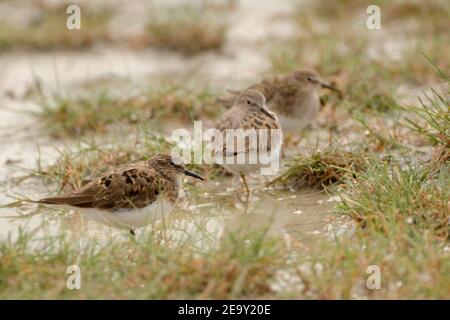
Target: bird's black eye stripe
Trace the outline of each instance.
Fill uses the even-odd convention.
[[[175,163],[171,160],[168,161],[169,165],[174,166],[175,166]]]

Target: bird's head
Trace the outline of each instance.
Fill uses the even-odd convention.
[[[178,157],[172,155],[166,154],[158,154],[154,156],[149,160],[149,165],[157,171],[164,173],[168,175],[178,175],[183,174],[197,179],[204,180],[204,178],[194,172],[187,169],[182,159]]]
[[[265,104],[266,100],[263,94],[260,92],[256,90],[244,90],[236,99],[235,104],[237,104],[245,108],[253,108],[251,107],[261,108],[265,107]]]
[[[273,119],[273,115],[267,110],[266,105],[266,98],[261,92],[257,90],[250,89],[242,92],[236,99],[234,104],[239,107],[243,109],[256,110],[262,112]]]
[[[312,69],[300,69],[292,72],[292,76],[298,84],[300,88],[308,90],[308,89],[313,90],[319,90],[320,88],[324,88],[329,89],[336,92],[340,95],[343,93],[340,90],[329,84],[324,83],[320,76],[318,72]]]

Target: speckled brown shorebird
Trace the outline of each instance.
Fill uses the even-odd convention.
[[[203,180],[201,176],[186,169],[181,159],[165,154],[157,154],[147,161],[142,161],[124,166],[94,179],[85,185],[65,195],[58,196],[41,199],[38,203],[64,206],[81,213],[92,219],[112,226],[129,228],[134,235],[134,228],[142,227],[169,214],[174,208],[179,198],[180,190],[180,178],[182,174]]]
[[[223,137],[222,156],[234,158],[232,164],[227,164],[225,159],[222,164],[225,168],[233,173],[240,175],[243,181],[248,202],[250,192],[248,186],[245,175],[266,166],[274,161],[279,161],[281,154],[281,150],[283,138],[280,124],[275,113],[267,109],[264,95],[256,90],[250,89],[244,91],[237,96],[232,107],[224,113],[217,124],[216,129],[220,131]],[[258,138],[252,141],[245,136],[246,130],[254,130],[255,134]],[[234,131],[235,134],[233,140],[227,139],[227,131]],[[261,156],[264,152],[266,155],[270,154],[265,163],[261,161]],[[259,134],[265,134],[267,139],[261,139]],[[238,161],[239,157],[247,162],[242,163]],[[250,159],[257,159],[257,162],[250,162]],[[243,148],[238,148],[240,144]],[[216,146],[216,156],[218,151]]]
[[[249,87],[248,89],[254,89],[259,91],[266,97],[269,108],[277,114],[284,133],[293,132],[298,132],[315,120],[320,110],[320,104],[319,89],[324,88],[332,90],[342,95],[341,91],[334,87],[323,82],[320,76],[315,70],[305,69],[299,69],[282,76],[276,76],[272,78],[265,79]],[[230,91],[228,95],[217,100],[229,108],[240,91]]]

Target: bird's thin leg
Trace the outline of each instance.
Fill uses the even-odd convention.
[[[241,177],[243,181],[244,186],[246,193],[246,201],[248,204],[250,193],[250,191],[244,174],[241,174]]]
[[[334,103],[332,106],[332,124],[333,124],[332,126],[335,130],[337,127],[337,119],[336,110],[336,106]]]

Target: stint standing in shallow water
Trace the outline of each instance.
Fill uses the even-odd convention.
[[[337,92],[342,95],[341,91],[334,87],[323,82],[320,76],[315,70],[303,69],[299,69],[282,76],[278,76],[264,80],[249,87],[249,89],[254,89],[260,91],[266,98],[269,106],[278,116],[284,132],[298,132],[314,121],[320,110],[320,101],[319,92],[320,88],[326,88]],[[235,97],[239,92],[232,92],[230,96],[217,99],[223,104],[229,106],[231,105]]]
[[[276,115],[267,109],[264,95],[256,90],[244,90],[235,100],[233,106],[222,115],[216,127],[221,132],[223,139],[223,146],[215,146],[216,158],[219,150],[222,156],[234,158],[232,164],[227,164],[226,159],[222,158],[222,164],[227,170],[240,175],[243,181],[246,192],[246,199],[248,203],[250,193],[245,175],[253,171],[263,168],[268,168],[275,164],[278,169],[281,153],[281,148],[283,139],[281,127]],[[248,138],[244,132],[253,130],[257,139]],[[227,131],[234,132],[233,140],[227,139]],[[265,135],[265,139],[261,139],[260,134]],[[244,163],[239,162],[240,159],[245,159]],[[251,159],[256,159],[256,162],[252,162]]]
[[[204,180],[201,176],[186,169],[181,160],[166,154],[159,154],[146,161],[142,161],[127,165],[103,175],[66,195],[46,198],[36,201],[39,203],[65,206],[84,214],[89,218],[112,226],[129,228],[134,235],[134,228],[142,227],[156,220],[162,218],[173,210],[179,198],[181,174]]]

